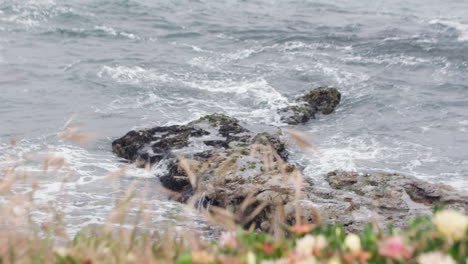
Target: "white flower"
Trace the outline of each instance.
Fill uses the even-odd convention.
[[[468,227],[468,217],[462,213],[456,211],[450,210],[442,210],[444,211],[437,212],[434,217],[433,221],[440,233],[449,239],[457,241],[463,238],[466,234]]]
[[[304,256],[308,256],[312,255],[313,251],[319,251],[325,248],[328,244],[326,238],[322,235],[317,236],[315,237],[311,235],[307,235],[297,241],[296,244],[296,252]]]
[[[349,249],[352,252],[357,252],[361,250],[361,243],[360,238],[358,235],[354,234],[348,234],[345,239],[344,242],[345,247]]]
[[[256,257],[254,253],[250,251],[247,254],[247,264],[256,264]]]
[[[136,260],[136,256],[134,254],[130,253],[128,253],[126,258],[128,262],[135,262]]]
[[[419,264],[456,264],[452,257],[439,252],[430,252],[420,255],[417,259],[417,260]]]
[[[282,259],[270,260],[264,260],[260,263],[263,264],[290,264],[290,260],[286,258],[280,258]]]
[[[310,256],[306,258],[298,261],[294,263],[299,264],[315,264],[317,263],[316,259],[312,256]]]
[[[58,247],[54,249],[54,252],[58,255],[63,256],[67,256],[69,252],[69,250],[67,248],[63,247]]]

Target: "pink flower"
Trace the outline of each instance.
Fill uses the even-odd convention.
[[[383,256],[395,259],[409,259],[411,256],[412,250],[410,247],[406,246],[402,237],[397,236],[393,236],[387,239],[380,245],[379,254]]]
[[[238,243],[236,235],[234,232],[223,232],[220,237],[219,240],[219,244],[223,247],[237,248],[238,247]]]

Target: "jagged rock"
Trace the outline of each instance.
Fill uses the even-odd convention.
[[[260,133],[256,134],[242,127],[237,119],[219,114],[213,114],[201,118],[186,125],[178,125],[163,127],[157,127],[136,131],[131,131],[121,138],[115,140],[112,144],[113,151],[119,156],[133,162],[142,162],[141,166],[157,164],[166,167],[166,173],[159,177],[163,186],[174,191],[190,193],[191,187],[185,171],[179,165],[177,154],[191,161],[190,169],[198,174],[217,174],[214,170],[231,159],[238,159],[242,163],[240,169],[246,175],[245,169],[256,168],[259,172],[262,166],[258,164],[261,160],[252,161],[248,160],[252,148],[262,146],[271,146],[271,152],[278,153],[280,159],[286,159],[287,155],[284,144],[280,139],[278,134]]]
[[[123,137],[114,141],[112,145],[116,154],[130,161],[139,161],[166,168],[166,173],[158,176],[163,186],[180,194],[177,199],[183,203],[194,197],[198,203],[207,207],[217,206],[233,211],[236,223],[247,226],[252,224],[265,231],[271,231],[275,228],[276,218],[287,224],[294,224],[296,220],[296,210],[299,204],[301,222],[317,222],[319,217],[325,223],[342,223],[348,231],[358,231],[366,224],[373,221],[385,228],[390,223],[396,226],[402,226],[413,216],[431,214],[433,205],[443,203],[448,207],[468,211],[468,197],[445,185],[432,184],[403,175],[384,173],[368,174],[340,171],[331,172],[324,178],[330,186],[316,185],[305,175],[305,179],[299,180],[300,171],[292,164],[287,162],[287,151],[280,133],[255,133],[241,126],[238,120],[224,115],[214,114],[184,125],[161,127],[129,132]],[[320,95],[309,94],[307,98],[318,98],[317,104],[328,112],[327,104],[336,106],[336,102],[322,100]],[[192,174],[196,176],[196,180],[191,182],[186,169]],[[184,163],[181,163],[177,156],[184,156]]]
[[[339,103],[341,99],[341,95],[336,88],[328,87],[319,87],[296,99],[296,104],[283,108],[278,111],[281,116],[281,120],[286,123],[292,125],[305,123],[311,119],[315,119],[315,114],[318,113],[327,114],[331,114]]]

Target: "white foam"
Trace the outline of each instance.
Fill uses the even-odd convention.
[[[110,27],[104,26],[95,26],[94,29],[103,31],[111,35],[115,36],[117,35],[117,31],[114,29]]]
[[[131,33],[130,33],[122,31],[118,32],[118,31],[111,27],[105,26],[95,26],[94,29],[102,31],[112,36],[121,36],[130,39],[134,40],[138,40],[141,38],[136,35]]]
[[[362,72],[350,72],[338,67],[337,67],[320,62],[317,62],[313,64],[312,68],[316,71],[332,78],[338,83],[342,85],[346,85],[350,86],[364,82],[370,79],[369,75]]]
[[[430,21],[429,20],[429,24],[440,24],[449,27],[453,28],[459,32],[458,40],[461,41],[468,41],[468,24],[465,24],[457,21],[453,21],[440,19],[435,19]]]
[[[358,55],[352,55],[344,56],[343,59],[346,62],[366,63],[367,64],[390,65],[413,66],[424,64],[431,62],[430,60],[416,57],[403,54],[397,55],[381,55],[374,57],[365,57]],[[439,60],[442,58],[434,58]]]
[[[199,56],[191,59],[188,63],[193,66],[199,67],[204,69],[217,70],[221,67],[230,63],[241,60],[246,59],[255,54],[261,51],[261,49],[255,48],[250,48],[246,49],[243,49],[227,53],[223,53],[209,52],[201,49],[197,49],[198,52],[204,51],[209,55],[203,56]]]
[[[222,80],[216,80],[206,79],[206,76],[200,76],[193,74],[161,73],[156,69],[147,69],[137,66],[130,67],[124,66],[103,66],[97,75],[101,78],[110,78],[119,83],[138,85],[144,90],[150,90],[136,96],[130,96],[115,99],[106,109],[98,109],[99,112],[113,111],[117,111],[125,109],[137,109],[141,108],[148,109],[161,110],[162,105],[169,106],[173,106],[181,104],[200,105],[215,105],[236,116],[246,116],[250,115],[259,119],[263,119],[267,122],[276,122],[279,117],[276,112],[277,109],[287,106],[288,99],[281,94],[262,77],[234,79],[227,78]],[[212,101],[208,99],[199,100],[194,98],[162,98],[152,91],[163,85],[170,84],[183,87],[191,90],[201,90],[221,94],[226,94],[220,100]]]
[[[103,66],[99,72],[97,73],[98,77],[103,78],[107,76],[111,78],[115,81],[120,83],[137,84],[144,82],[162,83],[173,82],[176,80],[166,74],[159,73],[156,69],[152,69],[148,70],[138,66],[129,67],[125,66],[114,66],[116,67],[108,66]]]

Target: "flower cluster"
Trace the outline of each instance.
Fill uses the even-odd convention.
[[[319,264],[384,263],[416,263],[421,264],[444,263],[448,264],[457,263],[466,263],[468,247],[468,216],[462,213],[450,210],[445,210],[436,213],[432,220],[428,217],[420,217],[412,221],[403,229],[390,228],[386,231],[368,225],[360,234],[351,233],[347,234],[342,226],[327,226],[297,225],[290,228],[290,237],[278,240],[263,233],[240,231],[236,235],[232,233],[227,233],[221,236],[219,246],[220,254],[216,260],[210,259],[210,262],[204,262],[194,261],[198,263],[219,263],[226,264],[233,263],[256,264]]]
[[[359,233],[346,233],[344,228],[338,225],[318,226],[303,224],[286,228],[288,233],[282,237],[274,236],[261,232],[246,231],[241,229],[237,232],[228,232],[221,235],[218,241],[212,244],[205,244],[201,243],[196,246],[190,245],[174,249],[166,240],[152,245],[150,251],[144,251],[146,258],[141,258],[142,254],[137,251],[138,247],[133,247],[132,252],[115,251],[115,246],[122,248],[118,241],[109,242],[98,240],[95,235],[88,239],[74,239],[78,242],[71,248],[56,248],[54,252],[57,257],[57,263],[63,264],[70,263],[114,263],[107,262],[115,252],[123,253],[119,257],[120,261],[115,263],[174,263],[187,264],[191,263],[206,264],[331,264],[387,263],[441,264],[468,263],[468,216],[460,212],[449,210],[444,210],[436,213],[433,218],[427,217],[420,217],[411,221],[403,228],[399,229],[390,227],[385,230],[377,228],[373,225],[368,225]],[[88,245],[95,245],[95,250],[89,251]],[[83,256],[83,251],[92,253]],[[177,241],[178,245],[184,241]],[[170,247],[174,251],[167,251]]]

